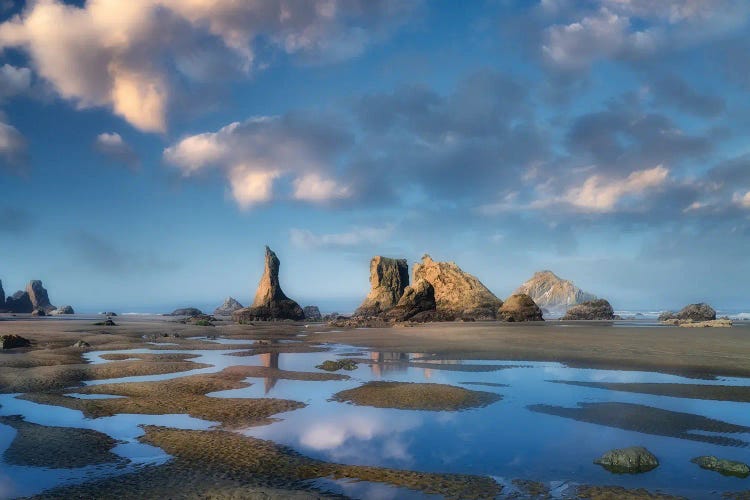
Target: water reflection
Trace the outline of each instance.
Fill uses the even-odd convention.
[[[259,357],[261,361],[261,366],[275,370],[279,369],[280,352],[270,352],[268,353],[260,354]],[[270,374],[269,376],[264,378],[264,388],[266,396],[274,387],[279,379]]]

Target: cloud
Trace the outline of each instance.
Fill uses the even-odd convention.
[[[17,172],[21,170],[26,163],[27,157],[27,142],[20,132],[14,127],[6,123],[0,122],[0,166],[12,172]]]
[[[7,63],[0,67],[0,100],[5,99],[26,93],[30,89],[32,80],[30,68],[12,66]]]
[[[682,79],[675,76],[668,76],[656,82],[652,87],[655,96],[659,101],[672,106],[682,111],[693,114],[699,117],[708,118],[716,117],[725,111],[725,103],[723,98],[717,96],[705,95],[700,93],[695,90]]]
[[[258,61],[256,45],[269,46],[290,55],[301,55],[309,60],[324,59],[338,60],[358,55],[370,44],[387,35],[407,18],[416,5],[392,0],[332,0],[245,2],[230,0],[145,0],[134,2],[121,2],[117,0],[90,0],[80,7],[57,0],[40,0],[28,3],[23,12],[0,25],[0,48],[20,48],[28,54],[33,68],[62,98],[74,102],[79,108],[106,107],[138,129],[150,132],[166,131],[169,105],[179,91],[181,78],[221,80],[222,76],[203,70],[216,67],[209,62],[218,59],[233,59],[237,71],[248,73],[268,63]]]
[[[118,133],[113,132],[111,133],[105,132],[98,135],[95,140],[94,145],[95,150],[104,156],[116,162],[121,163],[129,168],[134,169],[138,167],[139,161],[138,156],[130,145],[126,143]]]
[[[294,245],[303,248],[330,247],[351,247],[365,245],[379,244],[388,239],[392,234],[394,230],[394,226],[390,224],[380,227],[356,227],[346,232],[340,233],[316,234],[309,230],[305,229],[292,228],[290,231],[290,239]]]
[[[274,196],[274,182],[282,177],[288,176],[292,178],[294,187],[292,198],[302,201],[318,203],[352,196],[351,188],[332,177],[339,153],[350,146],[352,139],[344,129],[335,124],[326,124],[312,118],[300,115],[286,115],[279,117],[255,117],[243,122],[234,122],[215,132],[209,132],[186,137],[164,150],[164,160],[180,169],[185,176],[190,176],[209,169],[218,169],[224,173],[230,185],[232,196],[241,207],[246,208],[272,200]]]
[[[647,192],[663,185],[667,179],[669,170],[660,165],[653,168],[633,172],[624,179],[608,179],[598,175],[590,176],[581,186],[570,189],[563,198],[565,202],[584,211],[601,212],[612,212],[625,197],[639,197]]]
[[[733,202],[744,208],[750,208],[750,191],[748,191],[743,194],[741,193],[736,193],[733,198]]]

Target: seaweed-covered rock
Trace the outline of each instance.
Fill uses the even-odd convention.
[[[232,297],[227,297],[221,306],[216,308],[213,313],[216,316],[230,316],[236,311],[243,308],[242,304]]]
[[[453,262],[436,262],[428,255],[424,255],[421,262],[416,264],[414,268],[414,281],[424,279],[433,286],[437,310],[446,312],[458,317],[468,317],[476,319],[495,319],[502,302],[474,276],[465,272]]]
[[[31,344],[29,340],[25,338],[15,334],[9,334],[0,336],[0,344],[2,347],[2,349],[8,349],[24,347],[30,347]]]
[[[342,369],[348,371],[357,370],[357,362],[352,359],[341,359],[337,360],[327,360],[320,364],[315,367],[326,371],[337,371]]]
[[[436,305],[434,289],[432,285],[427,281],[423,279],[418,279],[413,285],[405,287],[404,292],[396,306],[392,309],[384,314],[385,318],[392,321],[404,321],[409,320],[416,315],[423,312],[432,311],[436,311]]]
[[[304,315],[306,320],[311,321],[322,321],[323,317],[318,306],[305,306],[303,309]]]
[[[183,316],[192,317],[202,315],[203,313],[201,310],[193,307],[189,307],[185,308],[179,308],[168,314],[165,316]]]
[[[66,305],[58,307],[50,312],[51,315],[70,315],[75,314],[74,309],[69,305]]]
[[[562,319],[565,320],[615,320],[614,310],[608,301],[604,299],[597,299],[592,301],[588,301],[577,305],[570,308]]]
[[[241,323],[257,320],[276,320],[280,319],[299,320],[304,320],[304,313],[299,304],[285,295],[280,285],[279,278],[280,261],[274,252],[266,245],[265,252],[265,263],[264,272],[259,283],[252,306],[235,311],[232,315],[233,319]]]
[[[507,298],[503,304],[499,309],[497,319],[508,322],[543,321],[542,310],[528,294],[514,294]]]
[[[33,305],[27,292],[19,290],[12,295],[6,298],[6,308],[9,312],[16,313],[31,313],[34,309]]]
[[[359,308],[355,311],[354,316],[375,316],[396,306],[404,292],[405,288],[409,285],[408,266],[406,259],[397,259],[379,256],[371,258],[370,267],[370,279],[371,290]]]
[[[594,463],[602,466],[611,472],[620,473],[639,473],[646,472],[658,467],[659,463],[657,458],[649,451],[645,447],[636,446],[620,449],[613,449],[594,461]]]
[[[47,290],[44,288],[41,280],[32,280],[27,284],[26,291],[34,309],[41,309],[46,313],[50,312],[56,308],[55,306],[51,304],[49,298]]]
[[[723,475],[744,478],[750,476],[750,467],[743,462],[720,459],[714,456],[698,456],[690,461],[700,466],[701,468],[721,473]]]
[[[669,312],[662,313],[659,317],[659,321],[665,322],[669,320],[690,321],[697,322],[716,320],[716,311],[710,306],[704,303],[688,304],[677,313]]]

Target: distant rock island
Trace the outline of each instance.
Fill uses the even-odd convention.
[[[227,297],[221,306],[216,308],[213,313],[216,316],[230,316],[236,311],[243,308],[242,304],[232,297]]]
[[[530,296],[539,307],[555,315],[562,315],[572,306],[597,299],[595,295],[583,291],[579,288],[571,281],[560,278],[551,271],[547,270],[543,270],[535,273],[532,278],[527,281],[516,290],[513,294],[526,294]]]
[[[303,320],[305,316],[303,310],[299,304],[285,295],[279,283],[279,275],[280,261],[274,252],[266,245],[265,250],[265,263],[264,272],[258,286],[252,306],[234,311],[232,315],[234,320],[242,323],[251,321],[278,320],[286,319],[293,320]]]
[[[27,285],[25,290],[20,290],[11,295],[6,297],[0,280],[0,312],[6,312],[24,314],[33,314],[38,316],[70,314],[74,314],[72,306],[63,306],[59,308],[51,304],[48,292],[44,287],[41,280],[31,280]]]

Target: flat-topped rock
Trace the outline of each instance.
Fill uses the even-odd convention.
[[[179,308],[168,314],[165,316],[185,316],[190,317],[202,315],[203,313],[201,310],[193,307],[189,307],[185,308]]]
[[[577,305],[570,308],[562,319],[565,320],[615,320],[614,310],[608,301],[604,299],[597,299],[592,301],[588,301]]]
[[[497,319],[508,322],[543,321],[542,310],[529,295],[521,293],[512,295],[506,299],[498,311]]]
[[[714,456],[699,456],[691,460],[691,462],[696,464],[702,468],[713,471],[718,472],[723,475],[744,478],[750,476],[750,467],[746,463],[724,459],[720,459]]]
[[[232,315],[234,320],[242,323],[261,320],[304,320],[304,312],[299,304],[285,295],[280,285],[279,278],[280,261],[274,252],[266,245],[264,272],[259,283],[252,306],[234,311]]]
[[[225,299],[222,305],[221,305],[215,309],[213,314],[216,316],[231,316],[233,312],[243,308],[242,304],[232,297],[229,297]]]
[[[409,285],[408,266],[406,259],[397,259],[380,256],[376,256],[371,259],[370,266],[370,279],[371,290],[363,302],[355,312],[353,316],[375,316],[396,306],[403,294],[405,288]]]
[[[503,303],[474,276],[465,272],[453,262],[436,262],[429,255],[425,255],[420,263],[416,264],[414,268],[414,281],[423,279],[431,284],[434,289],[437,310],[457,316],[478,319],[495,319],[498,310]]]

